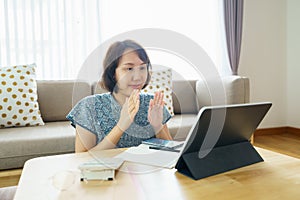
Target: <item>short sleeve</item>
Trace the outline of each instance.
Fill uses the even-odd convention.
[[[95,106],[95,100],[90,96],[88,97],[86,97],[76,104],[70,112],[66,117],[67,119],[71,121],[72,126],[76,127],[76,125],[78,125],[82,127],[95,134],[97,133],[95,126],[95,118],[96,118],[94,109],[93,109]]]

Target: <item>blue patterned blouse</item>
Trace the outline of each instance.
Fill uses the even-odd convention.
[[[77,124],[95,134],[97,138],[97,144],[102,141],[105,136],[115,127],[118,121],[120,116],[121,106],[110,93],[106,93],[102,94],[97,94],[90,96],[86,97],[79,102],[74,107],[67,116],[67,119],[71,121],[72,124],[75,128],[76,124]],[[153,99],[154,96],[149,94],[145,94],[141,93],[140,96],[140,106],[139,110],[136,115],[134,121],[121,137],[117,145],[118,149],[119,148],[134,146],[138,146],[144,140],[154,137],[155,133],[153,129],[148,120],[148,108],[150,99]],[[164,106],[163,113],[163,125],[172,117]]]

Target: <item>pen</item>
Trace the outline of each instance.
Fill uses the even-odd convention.
[[[158,150],[168,151],[173,152],[180,152],[180,150],[178,150],[170,148],[163,148],[159,147],[149,146],[149,149]]]

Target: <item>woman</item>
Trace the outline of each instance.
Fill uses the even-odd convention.
[[[82,152],[90,150],[96,150],[109,149],[117,147],[124,147],[137,146],[144,140],[154,137],[168,140],[172,140],[166,122],[172,117],[164,106],[163,92],[156,92],[154,96],[149,94],[143,94],[139,91],[148,85],[151,77],[150,72],[151,64],[146,52],[142,46],[131,40],[126,40],[121,42],[117,42],[111,45],[107,52],[103,65],[104,69],[101,82],[101,86],[109,91],[109,93],[99,94],[89,96],[81,100],[70,112],[67,117],[76,128],[76,133],[75,152]]]

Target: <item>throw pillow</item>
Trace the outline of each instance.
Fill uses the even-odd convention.
[[[151,78],[151,79],[149,83],[146,88],[145,88],[141,91],[146,93],[150,93],[154,94],[157,91],[162,91],[164,94],[164,99],[165,105],[172,116],[174,115],[173,107],[172,94],[172,69],[168,68],[166,69],[156,70],[152,71]]]
[[[0,75],[1,79],[0,84],[0,128],[8,127],[21,126],[44,125],[40,112],[39,107],[37,100],[38,99],[37,92],[37,84],[35,78],[35,72],[36,64],[31,64],[29,65],[23,65],[8,67],[0,67]]]

